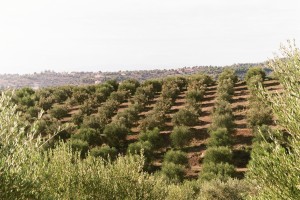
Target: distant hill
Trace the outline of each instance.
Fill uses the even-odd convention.
[[[224,68],[234,68],[239,78],[243,78],[246,72],[250,67],[257,66],[263,66],[268,75],[272,70],[265,68],[265,63],[245,63],[243,64],[236,64],[229,66],[219,67],[221,66],[201,66],[187,67],[175,69],[166,69],[162,70],[158,69],[152,70],[121,71],[117,72],[69,72],[59,73],[49,70],[39,73],[21,75],[15,74],[4,74],[0,75],[0,88],[18,88],[28,86],[28,87],[37,88],[66,85],[79,85],[100,83],[107,80],[111,79],[115,79],[118,81],[122,81],[127,79],[132,78],[142,81],[149,79],[162,78],[169,76],[180,75],[188,75],[202,72],[212,76],[213,77],[217,77],[221,73]]]

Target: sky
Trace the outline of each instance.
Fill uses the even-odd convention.
[[[150,69],[167,69],[183,67],[210,65],[224,66],[236,63],[259,62],[272,58],[275,52],[278,52],[280,44],[285,42],[289,39],[295,39],[298,45],[300,38],[300,0],[294,0],[136,0],[0,0],[0,74],[9,73],[18,73],[22,74],[52,70],[59,72],[84,71],[118,71]]]

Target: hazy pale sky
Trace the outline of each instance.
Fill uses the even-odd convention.
[[[288,39],[296,39],[296,43],[299,44],[300,36],[300,0],[294,0],[137,0],[18,0],[0,0],[0,73],[30,73],[43,71],[47,69],[57,71],[109,71],[166,68],[174,68],[188,66],[215,65],[228,65],[236,63],[265,61],[278,51],[280,43],[284,43]]]

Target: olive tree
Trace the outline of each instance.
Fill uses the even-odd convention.
[[[290,45],[286,47],[282,47],[283,56],[278,56],[271,60],[268,65],[278,76],[280,82],[284,89],[281,94],[271,94],[261,88],[261,96],[264,100],[269,103],[277,120],[276,121],[277,125],[285,129],[289,134],[289,138],[286,144],[283,147],[282,141],[273,136],[273,141],[261,141],[252,152],[249,167],[249,171],[247,174],[248,180],[254,183],[257,191],[256,193],[251,194],[252,198],[259,199],[300,199],[299,179],[300,169],[300,126],[299,122],[300,114],[300,85],[299,81],[300,72],[299,68],[300,64],[300,50],[290,43]]]

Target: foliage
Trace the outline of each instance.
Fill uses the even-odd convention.
[[[254,199],[300,199],[299,178],[300,171],[299,167],[300,147],[300,126],[299,122],[300,112],[299,108],[300,100],[300,84],[298,80],[300,75],[300,53],[298,48],[297,48],[291,44],[287,47],[282,47],[283,56],[279,56],[270,61],[269,65],[277,75],[281,84],[284,89],[281,94],[271,94],[266,91],[261,91],[261,97],[267,102],[269,102],[273,112],[276,117],[276,123],[289,133],[288,143],[283,147],[281,140],[275,137],[272,137],[272,141],[261,141],[251,153],[251,160],[249,166],[249,171],[247,174],[248,179],[252,182],[257,191],[256,193],[252,193],[251,196]]]
[[[90,154],[92,156],[96,157],[100,157],[107,160],[112,159],[110,160],[115,160],[117,157],[117,149],[113,147],[112,148],[106,145],[100,147],[98,146],[97,146],[91,149]]]
[[[80,139],[80,140],[88,142],[89,145],[94,145],[99,144],[101,143],[101,139],[99,134],[97,134],[96,130],[91,128],[80,128],[77,132],[77,133],[72,135],[71,137],[75,139]]]
[[[90,97],[89,96],[87,89],[86,91],[86,88],[82,87],[78,87],[76,88],[75,88],[73,93],[72,96],[72,100],[73,98],[75,102],[80,105],[81,104]]]
[[[147,130],[141,133],[139,137],[139,140],[142,141],[149,141],[151,145],[152,145],[154,149],[157,149],[161,147],[163,143],[162,138],[160,135],[160,131],[157,127],[152,130]]]
[[[82,112],[82,111],[77,112],[79,113],[75,113],[72,115],[72,119],[71,119],[74,124],[78,126],[81,124],[82,124],[84,116]]]
[[[119,85],[118,90],[123,91],[129,92],[132,95],[134,95],[136,91],[136,90],[140,85],[140,84],[137,80],[133,79],[128,79],[124,81]]]
[[[67,92],[66,89],[62,88],[57,88],[55,89],[54,90],[53,97],[57,103],[62,103],[67,100],[68,96],[69,97]]]
[[[199,175],[200,180],[205,181],[209,181],[215,179],[221,180],[224,181],[228,180],[228,178],[233,177],[235,173],[235,169],[233,165],[228,163],[220,162],[222,163],[208,162],[207,162],[202,165],[202,169]]]
[[[81,157],[85,157],[88,151],[89,147],[89,146],[88,142],[80,139],[78,139],[74,138],[76,139],[71,139],[70,141],[70,145],[72,149],[74,152],[79,151],[81,156]]]
[[[152,130],[156,128],[162,129],[163,127],[164,129],[166,117],[164,112],[162,111],[158,111],[156,112],[152,112],[147,115],[140,123],[139,128],[144,131],[148,130]]]
[[[209,134],[210,134],[210,138],[208,140],[208,145],[209,147],[218,146],[227,146],[231,145],[232,140],[230,135],[227,129],[228,128],[218,128],[218,129],[210,131]]]
[[[208,74],[198,73],[200,74],[195,74],[190,76],[189,79],[190,77],[190,84],[193,83],[197,83],[198,86],[204,85],[208,86],[214,83],[214,82],[211,76],[207,75]]]
[[[241,200],[246,199],[247,195],[248,192],[250,188],[246,182],[242,180],[232,179],[231,178],[226,181],[222,181],[218,179],[215,179],[208,182],[204,182],[201,186],[201,190],[199,195],[201,200],[210,200],[214,199],[215,200]]]
[[[226,113],[224,114],[218,114],[220,115],[214,114],[213,116],[213,120],[211,124],[209,129],[212,131],[217,129],[220,128],[225,128],[229,131],[233,131],[232,130],[234,127],[233,119],[233,115],[230,113]]]
[[[50,109],[52,106],[54,102],[55,101],[53,97],[49,96],[51,97],[41,97],[38,102],[37,105],[41,108],[46,111]]]
[[[150,163],[153,158],[153,148],[152,144],[148,141],[139,141],[129,144],[128,148],[127,149],[127,154],[136,155],[138,155],[143,154],[145,159],[144,167],[148,167]]]
[[[132,128],[135,123],[139,118],[139,109],[137,105],[134,105],[130,106],[122,112],[118,112],[116,116],[116,120],[120,122],[122,124],[128,128]]]
[[[68,114],[68,108],[66,106],[60,105],[56,105],[58,106],[54,106],[49,112],[51,115],[57,119],[61,119],[67,116]]]
[[[257,102],[251,102],[250,108],[248,109],[247,114],[247,122],[249,127],[252,128],[257,127],[255,126],[260,126],[264,124],[271,124],[272,122],[272,111],[264,102],[260,101],[255,101]]]
[[[100,115],[107,120],[108,120],[114,115],[118,108],[120,104],[118,101],[111,99],[110,99],[106,101],[102,106],[98,108],[98,115]]]
[[[176,84],[176,80],[172,80],[171,78],[171,80],[164,82],[164,84],[162,86],[162,90],[161,95],[162,93],[162,97],[163,101],[165,99],[171,99],[173,103],[174,102],[176,98],[180,93],[180,89],[177,83]]]
[[[184,166],[180,165],[170,162],[165,162],[167,163],[163,163],[163,165],[161,171],[163,175],[167,177],[167,179],[171,181],[176,183],[178,182],[182,182],[185,174],[184,170]]]
[[[161,80],[157,80],[153,79],[151,80],[147,80],[141,85],[144,86],[149,86],[149,85],[153,87],[153,90],[156,92],[161,92],[162,88],[162,82]]]
[[[248,83],[248,82],[252,77],[257,76],[258,76],[263,80],[265,79],[266,75],[264,71],[261,67],[251,67],[247,72],[244,79],[245,79],[246,82]]]
[[[185,153],[181,151],[179,151],[169,150],[169,152],[168,150],[164,156],[164,158],[163,162],[165,163],[170,162],[175,164],[182,165],[184,166],[188,164],[188,159],[186,153]]]
[[[230,163],[232,160],[232,150],[231,152],[230,148],[222,146],[218,146],[220,147],[211,147],[206,150],[204,160],[205,163],[210,163],[208,162],[217,163],[226,163],[226,162]]]
[[[0,102],[0,119],[1,123],[0,132],[1,136],[0,161],[0,199],[101,199],[165,199],[168,193],[163,180],[159,177],[154,177],[142,171],[143,161],[143,157],[139,156],[134,156],[118,157],[115,162],[107,162],[101,159],[88,156],[83,160],[78,153],[72,151],[70,145],[63,143],[58,143],[54,148],[43,151],[42,147],[44,143],[41,137],[36,137],[36,132],[35,125],[26,130],[20,120],[20,114],[16,112],[15,107],[11,105],[7,97],[2,96]]]
[[[234,82],[233,80],[228,78],[228,79],[219,80],[217,90],[218,99],[221,100],[229,101],[231,100],[234,93]]]
[[[222,82],[223,80],[228,79],[232,80],[234,83],[237,82],[238,79],[236,75],[234,70],[232,69],[226,68],[226,69],[222,71],[222,72],[218,77],[218,82]]]
[[[191,100],[200,101],[203,99],[205,90],[193,89],[191,89],[187,91],[186,96],[187,101]]]
[[[187,145],[190,141],[192,137],[191,131],[190,131],[189,127],[185,126],[175,126],[171,134],[170,135],[171,142],[172,146],[179,148],[181,148]]]
[[[182,110],[181,108],[178,112],[173,115],[172,119],[172,123],[175,125],[194,126],[199,122],[198,117],[199,117],[198,112],[192,109],[188,109],[184,108]]]
[[[120,103],[122,103],[128,96],[128,92],[126,91],[122,91],[123,90],[119,91],[115,91],[110,94],[109,98]]]
[[[118,148],[123,146],[127,135],[128,135],[129,131],[124,125],[117,122],[113,122],[107,125],[106,125],[103,132],[109,145],[112,147],[116,147]]]

